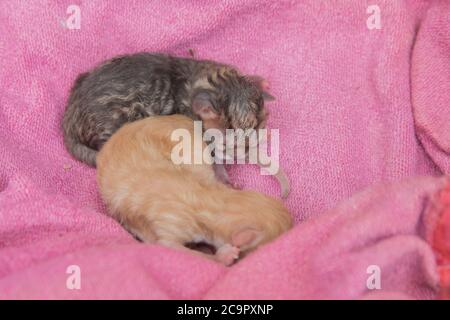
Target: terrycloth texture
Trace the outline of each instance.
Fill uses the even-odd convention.
[[[450,5],[448,1],[377,1],[381,16],[381,29],[368,30],[366,9],[373,2],[359,1],[225,1],[22,1],[2,0],[0,7],[0,298],[403,298],[436,298],[438,278],[430,238],[439,215],[428,209],[430,200],[447,182],[440,178],[406,178],[419,175],[439,176],[450,173],[450,28]],[[263,75],[270,83],[276,101],[268,104],[270,114],[269,127],[280,129],[281,162],[291,180],[292,191],[286,204],[299,224],[290,232],[229,269],[198,257],[157,246],[139,244],[106,214],[97,191],[94,170],[72,159],[63,146],[60,124],[69,90],[76,76],[105,59],[120,54],[146,50],[185,55],[191,47],[197,56],[232,63],[247,73]],[[277,183],[251,166],[236,166],[231,169],[231,178],[248,188],[274,195],[279,193]],[[81,7],[81,30],[69,30],[62,27],[61,20],[67,19],[66,8],[74,3]],[[367,269],[371,264],[381,267],[381,290],[369,291],[366,286]],[[68,290],[66,269],[70,264],[81,267],[81,290]]]

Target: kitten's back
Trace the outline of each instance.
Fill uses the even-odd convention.
[[[130,202],[143,198],[140,204],[154,197],[154,202],[166,201],[170,202],[181,201],[184,194],[192,195],[204,188],[208,184],[216,184],[215,174],[210,164],[184,164],[176,165],[172,162],[171,155],[173,148],[178,142],[172,140],[171,136],[174,130],[183,129],[190,133],[194,132],[194,125],[192,120],[185,116],[179,115],[161,116],[148,118],[127,124],[111,137],[98,154],[97,159],[98,168],[97,172],[98,184],[106,197],[105,201],[110,204],[127,201],[131,203],[125,207],[137,207],[139,201],[135,201],[134,205]],[[127,195],[129,200],[117,197],[118,194]],[[193,151],[193,138],[190,145]],[[118,209],[113,204],[112,209]]]

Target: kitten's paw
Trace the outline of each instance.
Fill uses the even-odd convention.
[[[239,258],[239,254],[240,250],[236,247],[229,244],[225,244],[217,250],[216,254],[215,254],[217,261],[222,263],[227,266],[231,265],[235,260]]]
[[[244,188],[243,185],[243,184],[236,182],[230,182],[229,185],[234,189],[238,190],[242,190]]]
[[[227,177],[227,180],[220,180],[222,183],[230,188],[238,190],[242,190],[243,188],[243,184],[236,182],[231,182]]]

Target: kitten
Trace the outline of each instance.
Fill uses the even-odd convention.
[[[259,76],[244,76],[231,66],[211,61],[174,57],[162,54],[139,53],[114,58],[105,62],[91,71],[80,75],[76,80],[71,92],[62,123],[65,146],[75,158],[92,166],[96,166],[96,154],[113,133],[126,123],[156,115],[182,114],[196,120],[202,120],[206,129],[211,128],[224,129],[253,129],[265,126],[266,116],[263,99],[270,100],[274,99],[267,91],[267,83]]]
[[[279,200],[257,192],[236,190],[218,181],[210,164],[175,165],[171,159],[171,152],[177,142],[170,139],[174,129],[185,128],[193,135],[194,127],[192,119],[181,115],[153,117],[127,124],[117,131],[102,148],[97,157],[97,178],[101,195],[108,207],[111,215],[133,234],[145,242],[156,243],[189,251],[228,265],[232,264],[238,257],[277,237],[292,227],[292,221],[288,211]],[[191,250],[186,247],[190,243],[206,243],[216,247],[213,255]]]

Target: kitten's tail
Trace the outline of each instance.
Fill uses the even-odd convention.
[[[83,144],[75,139],[69,135],[65,135],[64,140],[65,145],[68,150],[76,159],[85,163],[93,167],[96,167],[96,158],[98,151],[91,148]]]

